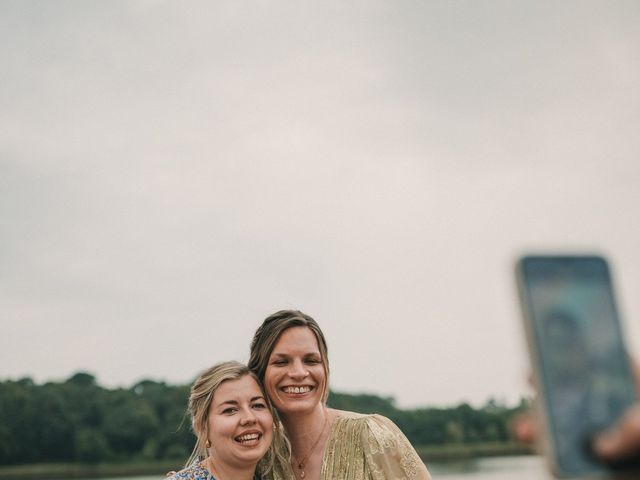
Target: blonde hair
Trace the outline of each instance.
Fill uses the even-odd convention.
[[[281,310],[267,317],[256,331],[250,347],[250,358],[247,367],[263,382],[269,359],[277,342],[284,331],[293,327],[308,327],[316,338],[320,352],[322,363],[325,373],[325,383],[323,387],[323,401],[326,405],[329,393],[329,371],[328,348],[325,338],[318,324],[312,317],[297,310]]]
[[[234,361],[228,361],[214,365],[200,374],[191,387],[187,411],[191,418],[191,425],[196,438],[196,443],[188,460],[184,467],[189,467],[195,462],[201,461],[209,455],[206,446],[208,431],[208,419],[210,407],[214,394],[223,382],[239,379],[247,375],[251,376],[257,383],[265,399],[268,408],[273,417],[274,411],[272,405],[256,375],[244,364]],[[273,469],[275,460],[284,461],[284,454],[288,449],[281,424],[274,419],[273,441],[264,459],[260,461],[260,470],[265,473]]]

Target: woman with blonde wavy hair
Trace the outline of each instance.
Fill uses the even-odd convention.
[[[203,372],[195,381],[191,389],[188,406],[193,431],[196,437],[196,443],[185,468],[171,476],[171,480],[249,480],[262,478],[263,474],[278,475],[276,464],[281,464],[282,460],[278,461],[278,451],[282,451],[284,438],[279,425],[274,423],[271,405],[255,375],[244,365],[234,361],[217,364]]]

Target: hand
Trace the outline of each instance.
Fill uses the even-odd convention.
[[[538,426],[531,411],[526,411],[526,412],[519,414],[512,419],[509,426],[513,437],[518,441],[530,445],[534,445],[537,441],[539,437]],[[528,384],[533,387],[534,384],[531,372],[528,376]]]
[[[606,463],[615,463],[640,457],[640,401],[627,410],[615,426],[609,430],[597,436],[592,445],[593,452]],[[539,436],[537,424],[531,413],[527,412],[514,418],[511,424],[511,431],[516,440],[529,444],[535,443]],[[636,383],[640,394],[640,367],[639,363],[634,363],[634,371]]]
[[[531,445],[535,444],[539,436],[538,433],[537,423],[535,421],[531,412],[527,412],[518,415],[511,420],[510,429],[513,436],[517,441]]]
[[[626,411],[615,426],[595,438],[592,446],[594,453],[607,462],[618,462],[627,459],[637,458],[640,454],[640,401]],[[640,395],[640,364],[634,362],[634,373],[639,397]]]
[[[634,406],[627,410],[615,427],[596,437],[592,445],[594,453],[607,462],[617,462],[630,457],[640,454],[640,403],[634,404]]]

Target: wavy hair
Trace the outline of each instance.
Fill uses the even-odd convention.
[[[248,375],[255,379],[262,392],[270,412],[274,416],[274,409],[257,376],[244,364],[234,361],[228,361],[214,365],[200,374],[191,387],[187,411],[191,419],[192,430],[196,437],[196,443],[185,465],[186,468],[205,458],[209,455],[206,447],[209,412],[213,396],[222,383],[232,380],[236,380]],[[273,441],[266,455],[260,462],[259,469],[263,475],[273,470],[275,465],[285,461],[289,447],[284,435],[283,427],[274,419]]]
[[[248,364],[249,369],[263,382],[269,359],[277,342],[284,331],[293,327],[308,327],[316,338],[320,352],[325,375],[325,383],[323,387],[323,401],[326,405],[329,393],[329,366],[327,342],[317,322],[310,316],[298,310],[281,310],[267,317],[256,331],[250,346],[250,358]]]

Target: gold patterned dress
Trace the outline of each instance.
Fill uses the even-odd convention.
[[[339,416],[334,420],[324,452],[320,480],[430,480],[430,475],[425,465],[401,430],[391,420],[379,415],[367,415],[348,412],[341,412]],[[287,465],[287,472],[283,475],[272,475],[273,480],[290,480],[295,478],[291,467]]]

